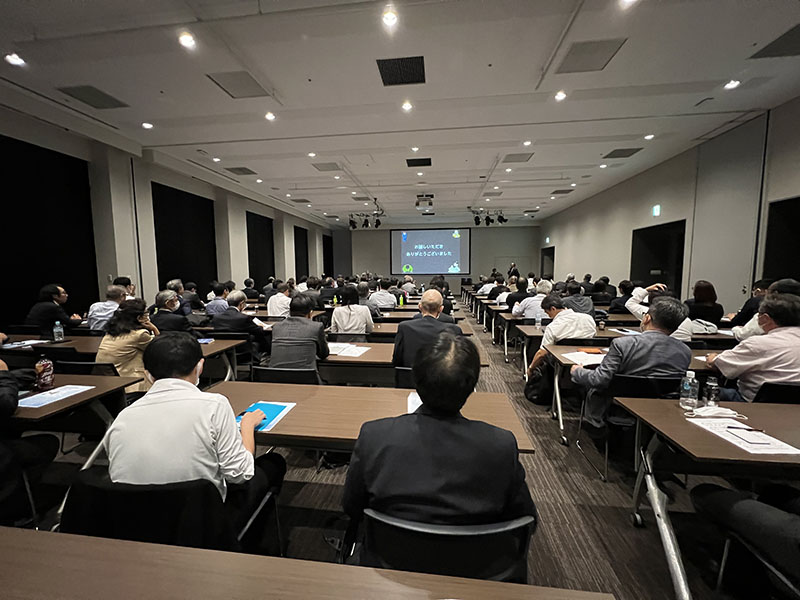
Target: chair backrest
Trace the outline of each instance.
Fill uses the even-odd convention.
[[[223,550],[235,550],[239,548],[232,523],[224,507],[221,496],[215,485],[207,480],[196,480],[162,485],[133,485],[110,482],[106,467],[94,467],[80,472],[68,493],[60,526],[61,532],[118,539]]]
[[[277,339],[272,338],[270,365],[277,368],[304,369],[316,368],[316,357],[317,347],[315,341],[310,339]]]
[[[415,389],[415,384],[412,367],[408,367],[394,366],[395,384],[395,388]]]
[[[523,583],[527,583],[527,558],[529,542],[535,526],[535,517],[529,516],[505,522],[485,525],[435,525],[403,520],[369,509],[365,509],[365,534],[361,565],[445,575]]]
[[[7,326],[4,330],[5,333],[10,334],[18,334],[35,336],[39,336],[41,332],[39,327],[37,326],[18,324],[13,324]]]
[[[648,397],[662,398],[678,397],[681,381],[681,377],[655,377],[624,375],[614,375],[609,387],[605,393],[608,396],[650,398]]]
[[[55,373],[65,374],[84,375],[109,376],[118,376],[119,374],[114,364],[110,363],[85,362],[73,361],[67,361],[57,360],[54,364]]]
[[[800,404],[800,384],[774,383],[763,383],[752,402],[782,404]]]
[[[38,346],[34,350],[37,355],[43,355],[54,362],[60,361],[81,362],[92,362],[94,357],[92,354],[79,354],[75,347],[63,346],[52,346],[43,344]]]
[[[229,340],[246,340],[250,338],[248,332],[237,332],[221,331],[212,329],[208,331],[204,331],[203,335],[216,339]]]
[[[328,342],[362,343],[367,341],[367,334],[345,333],[327,333],[326,335]]]
[[[702,340],[693,340],[684,342],[690,349],[707,349],[708,345],[706,341]]]
[[[568,338],[557,341],[556,345],[585,346],[609,346],[613,338],[598,338],[593,337],[589,338]]]
[[[303,384],[314,385],[319,385],[320,383],[318,372],[314,369],[304,369],[282,368],[263,367],[253,365],[251,372],[252,381],[258,382],[271,383]]]

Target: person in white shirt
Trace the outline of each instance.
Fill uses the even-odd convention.
[[[760,327],[757,312],[745,325],[732,327],[732,333],[737,341],[741,341],[751,337],[765,334],[764,330]],[[781,294],[786,293],[800,296],[800,282],[793,279],[788,278],[778,280],[769,285],[767,289],[766,296],[773,294]]]
[[[765,334],[751,337],[741,342],[733,348],[718,354],[712,353],[707,358],[707,364],[717,369],[728,379],[738,379],[738,389],[728,388],[721,388],[721,399],[725,401],[743,401],[752,402],[763,383],[782,383],[800,385],[800,297],[792,294],[769,294],[761,303],[757,314],[758,324]]]
[[[126,300],[131,300],[135,299],[135,295],[136,287],[132,282],[130,278],[126,276],[121,276],[113,279],[112,285],[124,287],[126,291]]]
[[[331,319],[331,333],[342,334],[351,334],[349,341],[366,341],[366,335],[373,331],[374,325],[369,307],[359,303],[359,294],[357,288],[352,285],[346,285],[342,290],[342,305],[334,308]]]
[[[187,333],[169,332],[155,338],[148,346],[144,354],[145,375],[153,384],[148,393],[120,412],[102,440],[109,460],[108,474],[113,482],[138,485],[175,483],[205,478],[216,486],[238,531],[248,520],[269,490],[277,490],[281,485],[286,469],[285,459],[275,453],[269,453],[254,460],[255,446],[254,431],[265,416],[260,410],[244,413],[239,432],[232,408],[227,398],[220,394],[201,392],[197,387],[204,363],[201,345]]]
[[[630,298],[625,304],[625,308],[641,322],[649,307],[642,305],[651,296],[663,295],[668,289],[666,285],[661,283],[656,283],[646,288],[636,287],[632,293]],[[692,321],[687,317],[670,336],[685,342],[690,342],[692,338]]]
[[[385,278],[380,280],[379,285],[380,289],[372,293],[367,300],[367,304],[371,310],[381,310],[392,311],[397,305],[397,299],[393,294],[388,291],[391,286],[391,280]]]
[[[516,317],[523,317],[527,319],[543,319],[548,317],[545,311],[541,308],[541,304],[544,298],[551,293],[553,286],[551,282],[546,280],[541,280],[536,286],[536,295],[525,299],[521,302],[512,307],[512,315]]]
[[[404,275],[404,282],[401,287],[407,294],[412,295],[417,295],[417,289],[412,276],[408,275]]]
[[[107,288],[105,301],[94,303],[90,306],[87,319],[89,328],[96,331],[100,331],[104,330],[107,323],[114,314],[122,301],[126,300],[127,292],[124,287],[117,285],[112,285]]]
[[[227,298],[229,294],[229,291],[223,283],[215,283],[212,289],[215,296],[213,300],[206,304],[205,310],[207,315],[212,316],[224,312],[228,309],[228,305]]]
[[[488,282],[483,285],[478,291],[476,295],[488,295],[491,290],[497,285],[495,278],[491,278]]]
[[[277,293],[271,296],[267,304],[268,316],[285,317],[289,317],[289,307],[291,302],[290,293],[290,288],[289,284],[284,282],[279,284],[276,289]]]
[[[585,313],[577,313],[570,309],[565,308],[561,299],[556,295],[548,295],[541,302],[541,308],[552,321],[549,325],[545,327],[540,347],[528,368],[529,377],[537,367],[544,361],[547,354],[545,346],[565,339],[576,338],[593,338],[596,333],[596,327],[594,319]]]
[[[302,275],[304,276],[300,277],[299,282],[296,287],[296,290],[301,293],[305,293],[308,289],[308,283],[307,285],[308,276]]]

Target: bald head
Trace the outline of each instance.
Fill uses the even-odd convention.
[[[438,318],[443,308],[443,299],[441,294],[438,290],[430,289],[425,292],[422,296],[419,305],[420,312],[424,315],[430,315]]]

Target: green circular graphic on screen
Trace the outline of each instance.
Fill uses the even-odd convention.
[[[403,273],[412,273],[413,271],[413,267],[409,264],[405,264],[402,268]]]

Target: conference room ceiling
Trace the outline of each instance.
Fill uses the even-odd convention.
[[[138,142],[150,157],[177,159],[201,179],[214,172],[251,190],[253,197],[278,208],[290,207],[344,227],[349,213],[373,211],[372,197],[385,209],[384,223],[473,222],[469,209],[502,210],[512,222],[538,222],[800,94],[800,57],[749,58],[800,23],[800,2],[793,0],[393,0],[398,22],[390,29],[381,21],[388,2],[333,0],[99,0],[79,2],[5,2],[0,30],[0,51],[18,53],[27,63],[22,69],[0,61],[0,84],[54,102],[61,109]],[[423,57],[425,83],[384,86],[376,60]],[[433,194],[435,217],[425,217],[414,207],[417,194]],[[422,77],[419,60],[394,74]],[[195,38],[194,50],[179,45],[178,36],[187,31]],[[407,159],[430,158],[430,167],[408,166]],[[735,90],[722,88],[731,79],[742,82]],[[533,221],[523,213],[541,207]],[[554,96],[562,89],[568,97],[559,103]]]

